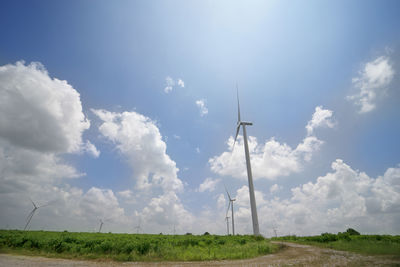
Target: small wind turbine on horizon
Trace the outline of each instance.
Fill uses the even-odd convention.
[[[231,207],[232,221],[232,235],[235,235],[234,219],[233,202],[237,200],[236,199],[232,199],[227,189],[224,184],[224,186],[226,191],[226,194],[227,192],[229,202],[226,214],[226,217],[229,211],[230,206]],[[228,236],[229,234],[229,229],[228,231]],[[229,218],[228,216],[227,218]]]
[[[31,200],[33,199],[30,199],[34,207],[32,211],[28,214],[27,221],[26,226],[25,224],[24,230],[26,230],[30,222],[36,211],[37,210],[40,208],[50,205],[50,203],[44,204],[46,205],[38,206]]]
[[[103,225],[104,223],[102,219],[99,219],[100,223],[100,224],[99,228],[98,233],[100,233]]]
[[[230,217],[226,215],[225,219],[227,224],[227,234],[229,237],[229,219]],[[229,210],[229,207],[228,208]]]
[[[141,230],[141,225],[140,227],[141,223],[141,221],[140,218],[138,224],[135,228],[133,228],[137,230],[137,233],[138,235]]]
[[[238,87],[237,89],[238,114],[238,119],[235,138],[232,150],[232,153],[240,130],[241,125],[243,129],[243,136],[245,153],[247,170],[249,188],[250,202],[252,218],[253,230],[254,235],[258,236],[259,234],[260,236],[259,228],[257,211],[256,204],[254,189],[252,174],[248,145],[246,128],[247,124],[249,126],[254,125],[250,122],[241,121],[240,112],[239,96],[238,91]]]

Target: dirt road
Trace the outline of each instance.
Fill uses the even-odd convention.
[[[63,267],[71,266],[76,267],[104,267],[108,266],[117,267],[131,267],[142,266],[146,267],[157,266],[159,267],[164,266],[172,267],[171,266],[230,266],[250,266],[254,267],[263,266],[358,266],[400,266],[400,257],[376,256],[365,256],[353,253],[324,249],[311,246],[282,242],[284,248],[278,253],[247,260],[223,261],[191,262],[165,262],[155,263],[151,262],[147,263],[127,262],[123,263],[108,261],[93,261],[71,260],[37,257],[23,256],[19,256],[7,254],[0,254],[0,266],[31,267],[54,267],[52,266]]]

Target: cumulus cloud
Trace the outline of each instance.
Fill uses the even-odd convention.
[[[218,210],[223,210],[225,208],[227,201],[226,203],[225,195],[221,193],[221,194],[218,195],[217,200],[217,206]]]
[[[197,106],[198,107],[200,112],[200,116],[203,116],[208,114],[208,110],[205,104],[205,99],[200,99],[195,102]]]
[[[82,139],[82,133],[90,127],[90,123],[84,115],[82,111],[82,107],[79,93],[69,84],[65,81],[50,77],[44,66],[39,63],[32,63],[26,66],[22,61],[15,64],[11,64],[0,66],[0,126],[0,136],[14,146],[43,152],[66,153],[72,153],[82,151],[83,144]]]
[[[186,87],[185,86],[185,84],[183,80],[181,79],[179,79],[175,81],[172,77],[168,76],[165,79],[165,84],[164,92],[167,93],[171,92],[174,88],[175,85],[177,85],[182,88]]]
[[[198,190],[199,192],[203,192],[207,191],[212,192],[214,191],[217,185],[221,180],[219,179],[206,178],[203,182],[199,187]]]
[[[353,169],[342,160],[338,159],[331,164],[332,171],[323,176],[318,177],[315,182],[309,182],[291,189],[291,196],[285,200],[276,197],[267,199],[266,196],[256,190],[256,199],[261,232],[267,235],[272,235],[272,224],[276,227],[281,234],[300,234],[304,235],[319,234],[323,232],[338,232],[350,227],[354,228],[364,233],[394,234],[400,232],[400,166],[393,168],[388,168],[383,175],[373,178],[363,172]],[[250,206],[247,186],[243,186],[236,191],[237,209],[236,215],[238,223],[238,229],[245,232],[251,232]],[[270,189],[278,187],[274,185]]]
[[[177,83],[180,87],[184,88],[185,86],[184,81],[182,79],[178,79]]]
[[[177,194],[183,190],[183,184],[177,175],[179,170],[174,162],[166,152],[166,143],[162,140],[162,136],[154,121],[147,117],[136,112],[127,112],[117,113],[104,110],[91,110],[102,122],[99,128],[100,133],[108,140],[112,142],[131,167],[133,171],[133,178],[136,182],[136,187],[134,193],[141,198],[141,203],[138,203],[135,213],[142,221],[146,221],[146,229],[159,229],[155,231],[167,231],[165,227],[174,224],[182,229],[186,227],[192,227],[188,224],[194,220],[192,216],[185,208]],[[130,192],[120,192],[119,195],[124,198],[131,194]]]
[[[359,73],[358,77],[352,79],[353,86],[358,90],[357,94],[349,96],[346,98],[353,101],[355,105],[359,106],[359,113],[366,113],[371,111],[376,108],[376,102],[377,98],[384,96],[386,92],[387,88],[393,79],[395,72],[390,62],[390,59],[386,56],[381,56],[376,59],[365,64],[362,69]]]
[[[79,93],[68,83],[49,76],[43,65],[39,63],[32,63],[26,66],[22,61],[15,64],[0,66],[0,141],[1,147],[0,151],[2,179],[13,182],[14,187],[25,186],[29,183],[58,181],[62,178],[74,178],[82,176],[75,168],[62,160],[61,155],[67,153],[80,153],[86,151],[96,156],[100,153],[90,141],[82,142],[82,133],[89,128],[90,124],[83,114]]]
[[[169,76],[168,76],[165,78],[166,86],[164,89],[164,92],[167,93],[171,92],[173,88],[174,84],[175,86],[175,81]]]
[[[310,120],[306,126],[307,132],[308,135],[312,135],[315,128],[322,127],[324,127],[333,128],[335,124],[333,120],[332,119],[333,111],[327,109],[323,109],[323,107],[321,106],[317,106],[311,120]]]
[[[274,194],[278,192],[282,189],[282,186],[281,186],[277,184],[273,184],[270,188],[270,190],[269,190],[271,194]]]
[[[119,203],[112,190],[108,189],[100,189],[95,187],[91,187],[83,196],[79,204],[80,206],[80,211],[81,215],[92,217],[109,221],[118,220],[124,215],[124,211],[119,205]]]
[[[161,186],[166,191],[172,190],[174,192],[180,191],[184,188],[182,182],[177,176],[178,169],[175,162],[170,158],[166,152],[166,144],[163,140],[159,130],[154,121],[147,117],[135,112],[128,112],[116,113],[103,110],[96,110],[92,109],[93,113],[103,121],[99,128],[100,133],[109,140],[113,142],[119,151],[126,157],[134,172],[134,178],[139,189],[145,189],[155,185]]]
[[[87,152],[89,154],[96,158],[99,157],[100,153],[100,152],[90,141],[86,141],[86,142],[83,147],[83,150]]]
[[[88,152],[97,158],[100,153],[90,141],[83,142],[82,137],[83,133],[91,125],[83,113],[79,93],[69,84],[65,81],[50,77],[44,66],[39,63],[33,63],[26,65],[22,61],[15,64],[4,65],[0,67],[0,191],[0,201],[1,225],[9,224],[17,228],[24,228],[26,216],[32,208],[29,198],[33,199],[38,205],[50,202],[50,206],[39,210],[31,222],[31,229],[75,230],[92,229],[94,217],[107,213],[121,220],[124,216],[111,190],[102,190],[94,188],[85,193],[80,189],[66,184],[67,178],[77,178],[85,175],[63,160],[63,154]]]
[[[313,135],[311,135],[316,128],[325,126],[329,127],[333,127],[332,115],[332,111],[322,109],[322,107],[317,107],[312,119],[308,123],[306,127],[308,132],[307,136],[294,149],[285,143],[281,143],[272,138],[268,140],[263,144],[259,144],[255,137],[250,136],[248,142],[253,174],[254,179],[264,178],[273,180],[280,176],[286,176],[301,171],[304,163],[310,161],[313,154],[318,151],[323,142]],[[234,140],[232,135],[227,142],[228,150],[220,155],[209,159],[210,168],[214,172],[220,175],[229,175],[238,178],[247,179],[247,174],[244,151],[242,148],[243,144],[243,137],[239,135],[237,139],[237,145],[233,149]]]

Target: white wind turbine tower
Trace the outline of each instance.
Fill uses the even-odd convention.
[[[232,222],[232,235],[235,235],[234,220],[234,218],[233,203],[236,199],[231,198],[229,193],[227,189],[226,188],[225,186],[226,194],[227,192],[229,202],[227,212],[226,214],[228,214],[229,209],[231,206]]]
[[[37,210],[40,208],[44,207],[49,205],[49,203],[41,206],[37,206],[32,200],[33,199],[30,199],[34,207],[32,211],[28,214],[27,221],[26,226],[25,224],[24,230],[26,230],[30,222],[36,211]]]
[[[243,136],[245,153],[247,169],[248,180],[249,188],[250,202],[252,218],[253,230],[254,235],[258,236],[259,234],[260,236],[259,228],[257,211],[256,204],[254,189],[252,174],[251,167],[247,137],[246,126],[247,125],[251,126],[252,124],[251,122],[247,122],[241,121],[240,114],[240,110],[238,90],[237,88],[238,113],[238,119],[236,131],[235,139],[233,147],[234,148],[235,143],[240,130],[241,125],[243,129]],[[232,151],[233,152],[233,148]]]

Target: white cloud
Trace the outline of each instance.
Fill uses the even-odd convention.
[[[174,88],[175,85],[177,85],[182,88],[186,87],[185,86],[185,84],[183,80],[181,79],[179,79],[175,81],[172,77],[168,76],[165,79],[165,83],[166,85],[164,89],[164,92],[167,93],[171,92]]]
[[[99,157],[100,153],[100,152],[91,142],[87,140],[84,146],[83,145],[83,150],[90,154],[91,155],[96,158]]]
[[[214,191],[217,185],[221,180],[219,179],[206,178],[203,182],[199,187],[198,190],[199,192],[203,192],[207,191],[212,192]]]
[[[226,206],[227,200],[226,202],[225,195],[221,193],[221,194],[218,195],[217,200],[217,206],[218,210],[223,210]]]
[[[173,87],[175,84],[174,80],[169,76],[168,76],[165,78],[166,86],[164,89],[164,92],[167,93],[168,93],[172,91]]]
[[[184,88],[185,86],[184,81],[182,79],[178,79],[177,83],[180,87]]]
[[[204,99],[200,99],[195,102],[200,111],[200,116],[203,116],[208,114],[208,110],[205,104],[205,100]]]
[[[376,100],[380,97],[385,95],[387,87],[393,79],[395,72],[390,62],[389,58],[385,56],[382,56],[370,62],[366,63],[362,70],[359,72],[359,76],[352,79],[353,86],[358,89],[358,93],[351,96],[347,96],[347,99],[352,100],[356,105],[360,107],[359,113],[366,113],[371,111],[375,109],[376,105]]]
[[[282,191],[282,186],[281,186],[277,184],[273,184],[270,188],[270,193],[273,194],[274,194],[280,191],[281,189]]]
[[[116,113],[103,110],[91,110],[103,121],[99,128],[100,133],[115,145],[118,150],[132,168],[133,172],[133,178],[136,182],[136,187],[134,193],[141,201],[135,208],[135,212],[136,216],[147,222],[144,231],[160,231],[167,232],[169,227],[174,224],[181,229],[193,229],[190,224],[193,220],[193,216],[185,208],[178,197],[178,193],[183,191],[183,184],[177,175],[179,170],[176,166],[176,163],[166,154],[166,144],[163,140],[160,132],[154,121],[136,112],[128,112]],[[124,197],[129,193],[121,191],[120,195]]]
[[[333,112],[332,111],[327,109],[323,109],[322,106],[317,106],[311,120],[310,120],[306,126],[307,131],[308,135],[312,135],[315,128],[322,127],[324,127],[333,128],[335,124],[333,120],[332,119]]]
[[[90,124],[83,114],[79,93],[65,81],[49,77],[48,73],[40,63],[32,63],[26,66],[22,61],[15,64],[0,66],[0,160],[0,167],[4,184],[11,182],[14,189],[10,188],[11,192],[18,188],[25,188],[32,184],[45,182],[50,183],[65,178],[74,178],[82,176],[74,167],[63,162],[60,154],[67,153],[80,153],[89,149],[91,154],[98,150],[89,141],[82,143],[82,133],[89,128]]]
[[[82,133],[90,127],[90,123],[85,117],[82,111],[82,107],[79,93],[70,85],[65,81],[50,77],[44,67],[39,63],[32,63],[26,66],[22,61],[15,64],[11,64],[0,66],[0,137],[8,141],[11,145],[38,151],[54,153],[74,153],[82,151],[83,144],[82,139]]]
[[[175,225],[182,234],[183,228],[187,231],[193,229],[194,220],[195,220],[194,216],[185,209],[177,195],[171,191],[163,194],[157,197],[152,198],[147,206],[138,214],[142,220],[147,222],[147,229],[158,229],[161,231],[168,232],[167,228]]]
[[[299,234],[304,235],[319,234],[323,232],[334,232],[342,231],[350,227],[354,228],[364,233],[394,234],[400,232],[400,166],[387,169],[383,176],[372,178],[365,173],[353,169],[338,158],[332,165],[332,171],[323,176],[317,178],[316,182],[309,182],[293,188],[291,197],[284,199],[274,198],[266,199],[266,196],[256,190],[256,200],[261,232],[265,234],[271,234],[271,225],[275,225],[281,234]],[[251,232],[251,222],[248,192],[248,187],[244,186],[236,191],[237,207],[238,229],[247,232]]]
[[[92,110],[94,114],[103,121],[99,128],[100,133],[115,144],[118,150],[125,156],[134,171],[134,175],[138,188],[145,189],[156,185],[160,186],[167,191],[171,190],[175,192],[183,190],[183,185],[181,181],[177,176],[178,169],[175,162],[166,154],[166,145],[162,138],[158,128],[152,120],[136,112],[128,112],[116,113],[103,110]]]
[[[248,142],[253,174],[254,179],[264,178],[273,180],[280,176],[287,176],[293,173],[300,172],[305,162],[310,161],[313,154],[318,151],[323,142],[311,134],[315,128],[324,126],[333,125],[333,123],[330,119],[332,116],[332,111],[327,110],[317,107],[312,119],[307,125],[311,130],[301,143],[299,143],[295,149],[284,143],[281,143],[272,138],[268,140],[263,144],[259,144],[255,137],[250,136]],[[227,142],[228,150],[220,155],[209,159],[210,168],[215,173],[222,175],[229,175],[238,178],[247,179],[247,173],[243,145],[243,137],[239,135],[237,139],[237,144],[232,152],[234,140],[232,135]]]
[[[128,198],[128,199],[133,197],[134,194],[133,191],[132,191],[128,189],[126,190],[120,191],[116,194],[119,196],[123,198]]]
[[[178,140],[180,140],[182,138],[178,135],[174,134],[173,137]]]
[[[195,151],[196,149],[196,153],[200,154],[199,153],[201,152],[199,147],[196,147]]]
[[[88,217],[93,217],[99,219],[106,219],[112,221],[119,220],[124,214],[124,210],[119,207],[119,203],[112,190],[108,189],[100,189],[95,187],[91,187],[87,193],[83,195],[79,205],[80,205],[80,211],[81,215]]]
[[[65,81],[50,77],[48,73],[40,63],[32,63],[26,66],[22,61],[0,67],[0,174],[0,201],[1,225],[9,224],[20,229],[24,227],[26,216],[32,208],[29,198],[40,204],[51,203],[48,207],[38,210],[31,222],[31,229],[48,229],[59,230],[70,229],[79,230],[93,224],[94,208],[97,204],[96,212],[114,214],[122,221],[123,217],[123,211],[113,197],[112,191],[91,189],[85,194],[82,190],[66,184],[66,178],[77,178],[85,175],[63,160],[62,155],[70,153],[80,153],[87,152],[97,157],[100,153],[90,141],[82,142],[82,134],[91,125],[83,114],[79,93]]]

